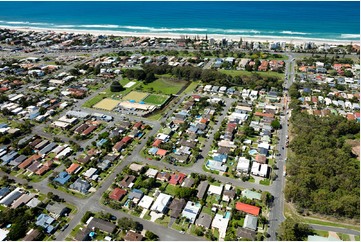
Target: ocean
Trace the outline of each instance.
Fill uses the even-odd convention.
[[[15,27],[56,29],[93,30],[102,30],[138,33],[158,33],[169,34],[211,36],[216,35],[267,38],[308,39],[351,41],[360,41],[360,1],[320,2],[307,1],[303,2],[179,2],[70,2],[28,2],[0,2],[0,26]]]

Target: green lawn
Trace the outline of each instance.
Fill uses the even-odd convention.
[[[169,227],[168,226],[168,225],[170,221],[170,217],[168,216],[164,216],[164,218],[162,219],[156,219],[156,220],[155,222],[163,226]]]
[[[356,226],[343,224],[334,222],[327,221],[315,219],[312,218],[302,217],[302,220],[307,223],[311,224],[315,224],[327,226],[340,227],[351,229],[358,231],[360,231],[360,227]]]
[[[255,180],[251,175],[250,178],[248,181],[249,182],[253,182],[254,184]]]
[[[155,105],[159,105],[163,104],[167,99],[168,101],[169,96],[166,96],[154,94],[150,94],[150,95],[146,97],[143,101],[146,103],[155,104]]]
[[[142,87],[143,91],[149,92],[152,93],[152,92],[164,94],[168,95],[177,93],[185,86],[187,82],[185,81],[180,80],[180,81],[173,80],[169,78],[163,78],[163,77],[156,80],[151,83],[144,85],[143,83]]]
[[[262,77],[276,77],[279,79],[283,79],[284,77],[284,73],[270,72],[272,71],[264,72],[252,72],[240,70],[227,70],[219,69],[220,72],[228,75],[235,76],[251,76],[257,73],[258,74]]]
[[[184,93],[187,94],[192,93],[194,90],[200,83],[199,81],[195,82],[191,82],[189,86],[184,90]]]
[[[105,98],[110,98],[118,100],[121,99],[116,97],[117,96],[124,96],[141,84],[138,81],[136,84],[129,88],[127,88],[124,90],[120,92],[111,92],[110,89],[106,89],[105,91],[98,93],[98,95],[86,101],[83,105],[83,107],[91,108],[94,105],[100,101]],[[123,85],[124,85],[130,81],[128,79],[124,79],[119,82]]]
[[[175,186],[168,184],[165,190],[165,193],[170,195],[175,196],[176,194],[175,190],[176,192],[176,186]]]
[[[320,230],[315,230],[315,233],[320,236],[324,237],[328,237],[329,233],[328,231]]]
[[[360,241],[360,236],[355,236],[355,241]]]
[[[212,211],[211,208],[207,207],[208,206],[203,206],[202,210],[200,211],[203,213],[205,213],[209,215],[212,215]]]
[[[350,241],[350,236],[348,234],[338,233],[337,234],[340,238],[342,241]]]
[[[263,179],[265,180],[261,180],[260,183],[262,185],[268,185],[266,186],[270,185],[270,179]]]

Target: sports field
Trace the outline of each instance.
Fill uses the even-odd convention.
[[[150,94],[150,95],[146,97],[143,101],[146,103],[157,105],[161,105],[162,104],[167,100],[168,100],[169,96],[160,95],[154,94]]]
[[[127,95],[122,98],[124,100],[134,100],[135,102],[139,102],[141,101],[149,95],[148,93],[139,92],[135,91],[131,91],[131,92],[127,94]]]
[[[158,79],[153,82],[146,85],[143,85],[143,91],[149,92],[153,92],[153,91],[167,95],[173,94],[177,94],[187,83],[186,81],[180,80],[173,80],[169,78],[161,78],[159,79]]]
[[[120,102],[120,101],[107,98],[106,98],[102,100],[92,107],[99,109],[107,110],[110,111],[114,109]]]

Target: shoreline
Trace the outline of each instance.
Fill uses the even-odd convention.
[[[28,32],[32,31],[37,32],[42,32],[67,33],[81,34],[102,35],[111,36],[109,35],[124,37],[140,37],[161,38],[178,39],[182,36],[187,36],[191,38],[198,36],[202,39],[205,39],[206,34],[184,33],[157,33],[149,32],[141,33],[131,32],[127,32],[112,30],[95,30],[75,29],[71,29],[61,28],[61,29],[33,27],[9,26],[0,25],[0,29],[7,29],[11,30]],[[333,45],[349,45],[352,41],[352,44],[356,44],[360,45],[360,40],[332,40],[326,39],[308,38],[300,37],[266,36],[257,36],[237,35],[215,34],[207,34],[208,39],[212,38],[218,41],[224,38],[235,41],[239,41],[241,37],[243,41],[263,42],[283,42],[295,44],[302,44],[306,42],[313,42],[318,45],[326,44]]]

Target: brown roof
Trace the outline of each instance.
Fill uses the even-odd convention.
[[[39,138],[37,139],[36,139],[32,142],[29,144],[29,146],[34,147],[42,141],[43,140]]]
[[[254,116],[255,114],[255,116],[266,117],[273,118],[274,116],[274,114],[269,113],[255,112]]]
[[[41,176],[42,175],[50,169],[50,167],[48,166],[43,165],[42,167],[38,169],[35,173],[36,174]]]
[[[120,183],[121,186],[123,187],[127,187],[135,180],[135,176],[131,175],[127,175]]]
[[[96,125],[92,125],[90,126],[85,130],[82,132],[82,135],[86,135],[85,136],[89,134],[97,128],[97,126]]]
[[[23,241],[33,241],[38,240],[38,236],[42,233],[37,229],[33,229],[31,232],[26,235],[23,239]]]
[[[263,155],[257,154],[255,158],[255,159],[258,163],[265,164],[266,163],[266,159],[267,159],[265,155]]]
[[[18,166],[20,169],[24,169],[28,167],[32,162],[40,159],[42,157],[37,154],[35,154],[31,156],[24,161]]]
[[[169,208],[171,211],[170,216],[174,218],[178,218],[184,207],[186,203],[184,199],[174,199],[170,205]]]
[[[76,128],[74,132],[80,134],[81,133],[89,127],[89,125],[87,124],[81,124],[80,126]]]
[[[125,241],[141,241],[143,238],[144,237],[140,234],[133,231],[128,231],[124,238]]]

